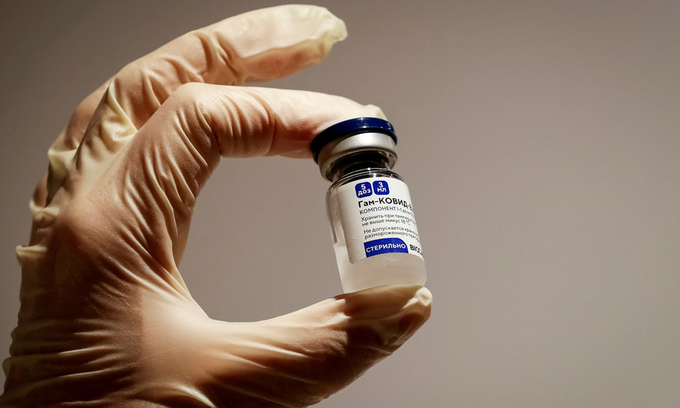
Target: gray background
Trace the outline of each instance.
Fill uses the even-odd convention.
[[[346,21],[351,36],[337,46],[324,64],[268,86],[322,91],[380,105],[392,120],[400,137],[398,171],[410,184],[426,255],[429,287],[435,296],[432,318],[409,343],[348,388],[319,405],[323,407],[678,407],[680,402],[680,6],[677,1],[464,1],[460,0],[372,1],[318,1]],[[279,2],[246,0],[234,1],[0,2],[0,189],[2,196],[0,239],[0,357],[6,357],[18,308],[19,271],[13,247],[27,243],[30,221],[27,203],[35,182],[46,167],[46,150],[80,100],[123,65],[183,33],[231,15]],[[327,186],[310,160],[263,159],[223,161],[199,200],[182,269],[192,293],[212,317],[232,321],[258,320],[289,312],[341,292],[322,201]]]

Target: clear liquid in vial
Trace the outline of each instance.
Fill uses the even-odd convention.
[[[387,253],[362,259],[354,263],[350,263],[346,245],[338,241],[334,246],[342,286],[345,293],[352,292],[377,286],[392,284],[401,284],[424,285],[426,278],[426,272],[424,262],[421,258],[410,254],[400,253]]]

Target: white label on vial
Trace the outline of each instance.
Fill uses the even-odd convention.
[[[341,186],[337,193],[338,204],[350,262],[354,263],[366,258],[386,253],[407,253],[415,255],[422,259],[422,252],[408,187],[405,183],[395,178],[378,177],[364,179]]]

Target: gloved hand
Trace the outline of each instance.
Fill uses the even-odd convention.
[[[357,116],[383,116],[376,106],[363,106],[343,98],[316,93],[232,86],[248,82],[270,80],[295,72],[323,59],[335,41],[345,38],[344,24],[324,9],[308,6],[284,6],[244,14],[185,35],[127,66],[81,103],[67,126],[49,151],[49,172],[38,185],[31,204],[34,220],[29,246],[17,250],[22,269],[21,308],[9,359],[3,364],[7,378],[0,405],[18,407],[60,406],[297,407],[313,404],[340,390],[406,341],[429,317],[431,296],[425,287],[389,286],[338,296],[285,316],[254,323],[228,323],[211,320],[191,297],[178,270],[197,196],[221,158],[270,155],[310,158],[309,142],[321,130],[338,121]]]

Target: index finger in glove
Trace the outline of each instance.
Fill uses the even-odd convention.
[[[129,145],[124,158],[115,165],[118,170],[107,173],[114,175],[113,185],[125,186],[119,191],[125,195],[112,201],[126,201],[126,208],[139,208],[138,219],[129,229],[140,231],[135,235],[154,237],[143,242],[154,246],[148,249],[165,272],[156,270],[155,273],[175,273],[187,238],[189,221],[197,196],[222,157],[249,157],[275,155],[294,157],[311,157],[309,145],[313,137],[326,127],[341,120],[361,116],[385,116],[377,106],[363,105],[346,98],[311,92],[248,87],[233,87],[204,84],[187,84],[176,92],[141,129]]]

